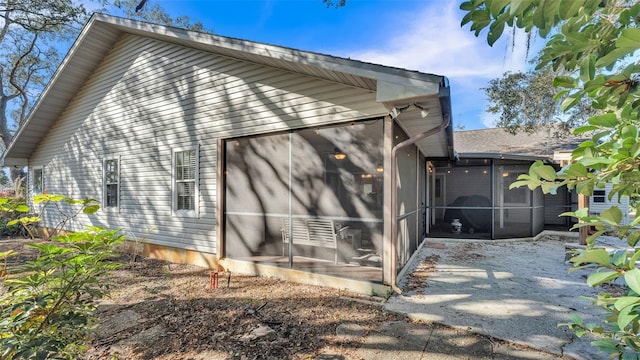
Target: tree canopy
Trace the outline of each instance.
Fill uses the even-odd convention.
[[[7,148],[15,131],[25,120],[35,101],[46,85],[61,61],[63,54],[77,36],[90,15],[84,6],[72,0],[0,0],[0,139],[0,152]],[[157,4],[147,4],[137,11],[135,9],[140,0],[95,0],[92,4],[103,8],[99,11],[110,13],[123,12],[125,16],[151,22],[201,31],[205,30],[201,23],[194,23],[186,16],[172,17]],[[13,178],[21,175],[21,170],[14,169]]]
[[[8,122],[12,119],[17,127],[25,117],[31,105],[31,101],[39,92],[50,77],[52,71],[57,65],[59,61],[58,49],[51,42],[57,39],[68,39],[73,36],[74,32],[81,24],[85,10],[83,6],[75,6],[71,0],[8,0],[0,5],[0,135],[5,146],[10,142],[12,132]]]
[[[187,16],[178,16],[174,17],[169,14],[156,2],[152,2],[137,0],[113,0],[112,6],[107,6],[105,10],[107,12],[113,11],[113,7],[121,10],[127,18],[137,19],[153,23],[176,27],[196,31],[213,32],[209,29],[206,29],[202,23],[198,22],[193,22],[192,19]]]
[[[506,72],[502,77],[493,79],[483,89],[488,101],[486,112],[499,116],[496,126],[500,127],[513,134],[523,131],[527,133],[532,133],[542,128],[552,129],[553,135],[559,137],[567,135],[575,128],[585,124],[587,120],[594,112],[589,100],[585,99],[572,108],[564,112],[560,110],[559,104],[556,100],[560,90],[553,86],[553,79],[560,74],[548,66],[538,70],[533,70],[525,72]]]

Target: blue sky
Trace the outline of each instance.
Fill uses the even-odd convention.
[[[477,38],[468,30],[468,26],[461,28],[459,24],[464,14],[458,9],[460,1],[440,0],[347,0],[347,6],[337,9],[328,7],[320,0],[147,0],[151,4],[158,4],[173,16],[188,15],[192,20],[201,22],[216,34],[328,54],[429,73],[447,76],[451,85],[453,122],[456,128],[462,126],[467,130],[487,127],[492,125],[493,118],[484,112],[486,101],[482,88],[487,85],[489,80],[499,76],[506,71],[526,70],[527,65],[523,35],[518,34],[512,43],[510,34],[490,48],[483,37]]]

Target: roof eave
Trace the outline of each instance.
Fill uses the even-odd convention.
[[[347,73],[353,75],[392,82],[409,84],[418,86],[426,82],[433,83],[441,83],[445,77],[439,75],[429,74],[344,58],[314,52],[306,51],[280,46],[200,32],[193,31],[102,14],[96,14],[91,18],[97,22],[107,23],[117,27],[123,32],[141,35],[165,41],[172,39],[177,39],[236,51],[240,53],[250,53],[254,55],[295,63],[307,65],[327,70]]]
[[[213,52],[217,49],[238,54],[250,54],[257,59],[261,57],[292,63],[300,64],[329,71],[376,80],[377,87],[376,91],[384,91],[391,88],[396,94],[405,98],[439,94],[444,86],[448,89],[445,77],[332,56],[261,43],[186,30],[101,14],[94,14],[87,23],[40,96],[26,120],[16,133],[2,157],[6,159],[17,159],[13,162],[26,162],[36,148],[38,141],[20,141],[34,122],[49,128],[75,94],[71,90],[62,101],[56,101],[56,111],[41,111],[41,107],[52,101],[47,101],[52,93],[60,95],[55,89],[60,83],[67,88],[79,89],[89,76],[90,71],[82,77],[65,76],[69,71],[69,64],[73,62],[77,53],[83,49],[83,44],[95,36],[105,36],[104,25],[115,31],[109,33],[108,41],[99,41],[98,53],[108,52],[118,38],[127,33],[151,38],[163,41],[191,45],[195,48]],[[96,59],[90,66],[96,67],[100,60]]]
[[[488,159],[511,160],[534,161],[541,161],[549,163],[553,163],[552,158],[544,156],[535,155],[517,154],[502,153],[480,152],[467,152],[465,153],[456,153],[456,157],[460,158],[475,159]]]

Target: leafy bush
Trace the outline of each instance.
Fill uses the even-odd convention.
[[[115,254],[115,246],[123,242],[124,237],[117,231],[91,227],[85,231],[56,236],[49,242],[28,245],[40,251],[38,258],[14,269],[5,269],[9,273],[4,282],[5,291],[0,297],[0,359],[23,359],[76,358],[83,350],[83,344],[95,322],[95,301],[109,292],[109,284],[103,279],[108,272],[118,267],[119,263],[111,260]],[[61,196],[49,196],[49,201],[64,202],[72,204],[82,204],[81,212],[92,213],[97,210],[92,201],[77,201]],[[28,216],[18,219],[18,224],[30,225],[39,220],[37,217]],[[0,253],[0,258],[10,256],[12,252]]]
[[[566,214],[579,218],[583,222],[575,227],[590,226],[595,228],[596,232],[587,239],[588,245],[587,250],[578,252],[570,261],[576,266],[570,270],[586,268],[594,269],[587,279],[587,285],[596,286],[614,283],[620,283],[624,284],[622,291],[609,287],[607,291],[600,292],[596,298],[590,298],[592,304],[603,309],[606,316],[597,324],[585,323],[577,314],[571,317],[572,321],[561,325],[567,326],[581,336],[587,332],[596,334],[602,338],[591,343],[602,351],[620,359],[638,359],[640,352],[640,312],[640,271],[637,267],[637,263],[640,258],[640,248],[630,251],[623,249],[610,252],[601,248],[594,248],[595,239],[603,233],[612,229],[617,232],[619,237],[625,238],[630,246],[634,248],[638,240],[639,232],[630,226],[620,226],[622,219],[622,213],[619,208],[613,207],[596,216],[589,216],[588,209],[581,209],[575,212]]]
[[[572,162],[556,172],[554,168],[539,162],[532,165],[528,174],[522,174],[511,187],[527,186],[531,189],[541,188],[544,193],[555,193],[560,186],[565,186],[583,196],[587,196],[611,183],[610,199],[628,197],[633,201],[640,199],[640,67],[637,54],[640,49],[640,2],[624,0],[614,1],[471,0],[461,3],[461,9],[467,12],[461,24],[470,24],[471,31],[478,35],[486,29],[488,44],[493,45],[508,27],[521,28],[530,35],[537,32],[546,42],[538,61],[537,70],[550,65],[554,70],[563,69],[567,75],[557,76],[553,81],[553,85],[562,89],[556,97],[562,111],[569,111],[584,100],[588,101],[597,114],[589,118],[587,125],[574,130],[574,134],[591,134],[591,139],[583,142],[572,153]],[[640,359],[640,270],[636,267],[640,256],[640,249],[637,245],[640,239],[640,213],[627,225],[622,223],[623,215],[618,207],[614,206],[596,216],[590,216],[587,208],[564,214],[578,218],[581,222],[573,228],[589,226],[597,230],[587,238],[587,249],[579,252],[570,260],[578,268],[588,268],[592,271],[587,280],[588,285],[595,286],[618,281],[624,285],[622,294],[609,287],[591,301],[605,311],[600,324],[585,324],[577,315],[567,325],[579,335],[589,332],[600,335],[602,339],[591,343],[613,359]],[[595,238],[607,233],[613,233],[625,240],[631,249],[609,252],[594,247]]]
[[[3,190],[0,194],[0,236],[24,237],[29,235],[23,226],[14,222],[25,214],[24,213],[29,211],[29,209],[24,202],[24,198],[21,189],[22,180],[18,179],[12,188]]]

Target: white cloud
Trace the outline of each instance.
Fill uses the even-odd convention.
[[[499,120],[499,116],[495,114],[489,113],[485,111],[481,113],[480,117],[482,124],[486,127],[491,128],[496,127],[496,125]]]
[[[485,127],[495,127],[496,116],[484,112],[486,100],[479,89],[486,86],[489,80],[500,76],[507,71],[525,71],[528,67],[527,58],[526,33],[516,30],[514,42],[512,38],[513,32],[506,29],[501,39],[491,48],[486,41],[486,30],[477,38],[469,29],[469,24],[461,28],[460,23],[464,13],[457,9],[457,2],[446,2],[434,1],[426,4],[424,9],[415,11],[413,18],[405,18],[400,23],[396,33],[374,49],[363,49],[352,51],[346,56],[360,60],[445,76],[450,79],[452,90],[453,114],[462,116],[456,120],[469,128]]]
[[[399,23],[405,25],[400,34],[388,39],[385,43],[375,49],[368,49],[352,52],[349,56],[361,60],[442,75],[465,82],[465,78],[482,78],[487,79],[499,76],[505,71],[525,69],[525,52],[520,45],[512,52],[509,48],[511,44],[511,33],[505,30],[505,38],[490,48],[483,36],[476,38],[469,30],[468,25],[463,28],[459,25],[464,13],[457,10],[455,2],[450,2],[445,5],[440,2],[434,2],[424,9],[417,11],[415,17]],[[516,44],[522,44],[523,40],[517,37]]]

